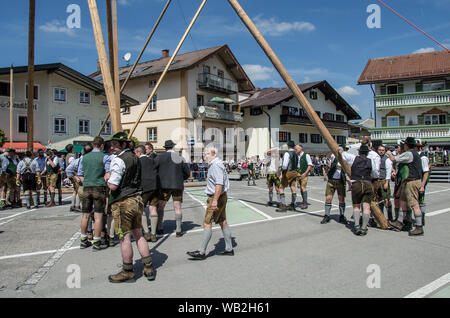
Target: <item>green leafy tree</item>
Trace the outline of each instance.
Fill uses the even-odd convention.
[[[131,139],[134,143],[136,147],[140,145],[141,144],[137,138],[133,136],[132,138],[131,136]]]

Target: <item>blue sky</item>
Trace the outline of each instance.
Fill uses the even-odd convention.
[[[298,83],[320,80],[326,80],[343,95],[346,100],[358,110],[363,119],[368,118],[373,107],[373,97],[369,86],[356,86],[357,80],[369,58],[383,57],[407,54],[420,51],[442,50],[439,46],[385,8],[381,6],[381,29],[369,29],[365,22],[370,15],[366,10],[369,5],[379,3],[375,0],[312,1],[296,0],[241,0],[240,3],[262,32],[287,69]],[[87,1],[67,0],[39,0],[36,9],[36,64],[61,62],[85,74],[90,74],[96,70],[97,55]],[[228,44],[257,87],[278,87],[284,84],[260,48],[247,31],[226,0],[209,0],[180,53],[224,44]],[[148,34],[167,0],[119,0],[119,52],[122,57],[128,51],[136,58]],[[8,3],[8,11],[4,6],[0,12],[0,29],[2,48],[0,52],[0,67],[27,64],[28,1],[21,0]],[[450,0],[384,0],[393,8],[450,48]],[[149,46],[142,60],[159,58],[163,49],[168,48],[172,52],[201,2],[200,0],[173,0],[166,15]],[[68,4],[79,4],[81,8],[81,29],[68,29],[66,25]],[[103,25],[106,25],[105,0],[97,0]]]

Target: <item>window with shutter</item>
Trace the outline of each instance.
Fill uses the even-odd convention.
[[[387,127],[387,117],[382,117],[382,127]]]
[[[398,87],[398,94],[403,94],[404,92],[404,85],[403,84],[399,84]]]
[[[450,80],[446,80],[445,82],[446,90],[450,90]]]
[[[405,116],[400,116],[399,121],[400,126],[405,126]]]
[[[381,86],[381,95],[386,95],[387,91],[386,86]]]

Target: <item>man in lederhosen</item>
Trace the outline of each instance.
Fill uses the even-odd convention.
[[[232,244],[232,237],[230,229],[226,219],[226,213],[227,195],[230,185],[226,169],[222,161],[217,156],[218,150],[212,146],[205,149],[205,158],[209,165],[208,169],[207,184],[205,192],[208,196],[206,213],[203,226],[203,239],[200,249],[192,252],[186,252],[193,260],[204,260],[206,257],[206,249],[212,235],[212,224],[213,222],[220,225],[223,233],[225,244],[225,250],[218,255],[227,256],[234,256],[234,252]]]
[[[422,214],[422,221],[424,227],[425,225],[425,219],[426,209],[425,196],[426,188],[430,178],[431,172],[431,165],[428,157],[425,151],[424,152],[424,147],[427,143],[418,143],[416,149],[419,153],[421,158],[422,168],[423,172],[422,181],[421,187],[419,193],[419,199],[420,207]]]
[[[377,191],[377,195],[379,202],[377,202],[382,213],[385,206],[388,215],[387,220],[393,221],[392,205],[390,199],[391,195],[390,188],[390,182],[392,174],[392,169],[393,165],[392,162],[386,154],[386,146],[380,145],[378,148],[378,153],[380,157],[380,170],[378,186]]]
[[[275,185],[275,187],[278,199],[278,204],[280,204],[280,185],[279,173],[280,175],[279,166],[279,161],[278,156],[273,156],[272,153],[273,149],[269,149],[266,154],[264,161],[264,165],[266,166],[266,172],[267,184],[269,191],[269,200],[267,206],[273,206],[273,190]]]
[[[147,241],[155,242],[157,241],[156,232],[157,228],[158,220],[157,208],[159,200],[159,194],[157,182],[157,171],[155,163],[154,157],[145,155],[145,147],[141,145],[135,149],[135,154],[139,157],[141,165],[141,176],[142,198],[144,206],[145,208],[148,202],[149,203],[150,221],[151,227],[150,225],[151,232],[146,231],[147,226],[147,222],[146,218],[142,217],[142,223],[144,230],[144,236]]]
[[[46,164],[47,158],[46,158],[44,150],[40,149],[38,151],[38,155],[34,160],[38,164],[39,168],[39,173],[37,173],[37,188],[38,206],[40,203],[40,197],[41,189],[43,192],[44,201],[43,204],[46,205],[47,203],[47,177],[45,172],[46,170]]]
[[[287,145],[288,145],[288,151],[283,155],[282,172],[280,178],[281,185],[280,190],[280,194],[281,204],[280,208],[275,211],[278,212],[286,212],[288,209],[286,205],[285,192],[285,188],[290,187],[292,195],[292,199],[289,208],[290,211],[295,211],[296,191],[296,184],[298,173],[297,171],[299,162],[299,157],[295,149],[296,144],[292,141],[289,141]]]
[[[29,151],[27,151],[23,160],[18,164],[17,171],[17,180],[22,180],[23,190],[24,192],[27,209],[31,209],[31,196],[34,204],[33,209],[38,208],[38,201],[36,191],[37,186],[36,181],[36,173],[39,173],[39,167],[36,161],[32,161],[32,153]]]
[[[107,183],[111,193],[111,209],[114,219],[116,232],[119,234],[120,240],[123,263],[123,267],[122,271],[115,275],[110,275],[108,278],[111,283],[135,282],[135,278],[133,270],[133,249],[130,236],[134,237],[144,267],[143,274],[148,280],[154,280],[156,276],[156,272],[153,267],[148,244],[143,236],[142,221],[142,215],[144,211],[144,207],[141,195],[141,167],[140,162],[136,155],[129,148],[129,141],[127,133],[123,132],[119,132],[112,137],[111,147],[116,156],[112,159],[111,166],[111,173]]]
[[[300,189],[303,200],[301,204],[301,209],[308,209],[307,194],[307,189],[306,191],[310,171],[313,166],[312,161],[310,155],[304,152],[302,145],[298,144],[295,148],[299,158],[298,169],[298,179],[297,177],[298,188]]]
[[[346,175],[336,157],[332,153],[331,158],[332,162],[327,174],[328,180],[326,188],[325,197],[325,215],[320,224],[325,224],[330,222],[331,218],[330,217],[333,197],[336,190],[338,194],[339,206],[339,214],[340,212],[339,222],[343,224],[347,224],[347,220],[345,216],[345,211],[346,183],[347,185]],[[339,148],[343,159],[351,166],[356,156],[347,152],[345,146],[341,145]]]
[[[248,186],[250,186],[250,180],[254,181],[253,182],[253,186],[256,186],[255,179],[256,179],[255,168],[255,164],[252,158],[248,162]]]
[[[424,234],[422,220],[422,213],[420,209],[419,197],[419,193],[421,189],[423,171],[422,170],[422,164],[420,156],[414,148],[416,145],[416,140],[412,137],[408,137],[405,141],[405,152],[395,158],[389,150],[387,153],[391,161],[407,165],[409,170],[408,177],[404,181],[404,185],[401,194],[401,207],[403,216],[403,220],[405,219],[409,209],[412,209],[414,213],[416,224],[415,229],[409,232],[409,236],[420,236]],[[394,228],[400,232],[403,228],[403,223],[398,220],[397,221],[388,223]]]
[[[7,205],[9,205],[13,208],[21,208],[20,199],[20,187],[17,186],[16,182],[17,166],[19,162],[16,155],[15,149],[9,149],[6,158],[3,163],[3,169],[6,173],[6,180],[7,186],[6,199]]]
[[[176,237],[180,237],[184,234],[182,231],[182,209],[181,207],[183,199],[184,184],[184,180],[187,180],[190,176],[190,171],[183,157],[182,157],[172,149],[177,145],[171,140],[165,142],[164,148],[165,148],[166,152],[156,157],[155,166],[158,172],[158,178],[160,186],[160,200],[165,201],[161,204],[161,208],[163,209],[172,196],[175,213],[176,229]]]
[[[356,157],[351,166],[351,178],[346,176],[347,180],[352,182],[351,188],[353,209],[354,229],[355,235],[363,236],[367,234],[368,230],[367,227],[369,222],[371,210],[370,209],[370,204],[374,197],[374,193],[372,183],[372,178],[373,168],[371,159],[368,158],[369,149],[367,145],[362,144],[359,150],[359,155]],[[361,203],[363,207],[362,224],[360,226],[361,209]]]
[[[47,152],[46,168],[43,174],[45,173],[47,177],[47,183],[48,189],[50,193],[50,202],[44,207],[52,207],[56,206],[55,199],[56,190],[58,178],[60,167],[59,159],[56,155],[52,150],[48,149]]]

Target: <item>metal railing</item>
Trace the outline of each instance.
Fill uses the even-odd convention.
[[[411,136],[412,137],[420,139],[435,138],[450,138],[450,125],[435,125],[433,126],[421,126],[399,127],[389,127],[377,128],[369,129],[372,139],[377,140],[403,139]]]
[[[231,93],[235,93],[239,90],[238,89],[237,83],[231,80],[220,77],[219,76],[208,73],[202,73],[198,74],[198,80],[200,88],[207,88],[224,92]]]
[[[238,112],[225,111],[215,107],[205,106],[200,106],[204,107],[205,111],[206,112],[200,113],[199,110],[200,107],[195,108],[194,110],[195,114],[194,113],[195,118],[205,118],[212,119],[229,121],[238,122],[242,122],[243,120],[242,113]]]

